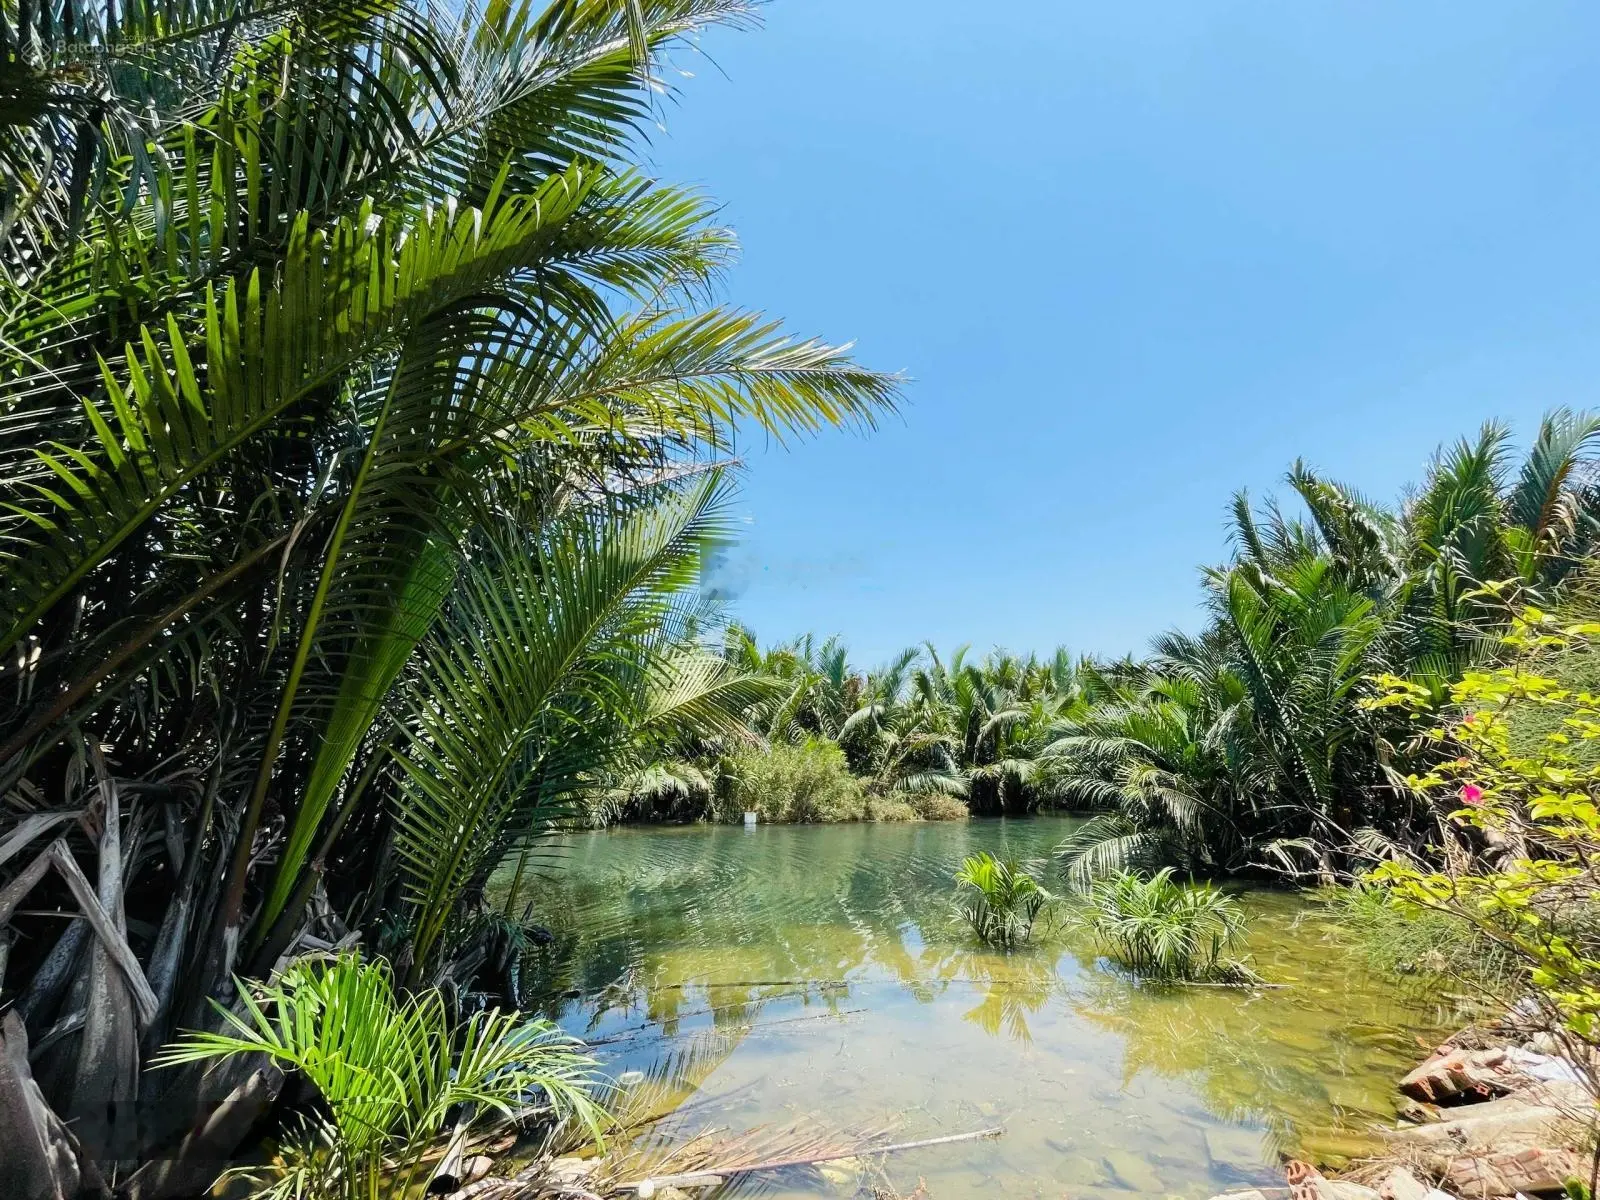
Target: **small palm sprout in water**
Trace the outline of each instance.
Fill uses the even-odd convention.
[[[1145,880],[1126,872],[1092,885],[1084,922],[1111,957],[1137,976],[1160,981],[1247,982],[1256,979],[1252,971],[1225,955],[1240,943],[1245,933],[1245,918],[1238,901],[1211,884],[1181,883],[1173,879],[1170,867]]]
[[[986,851],[967,857],[956,874],[959,911],[984,943],[1008,949],[1028,940],[1039,916],[1056,900],[1015,858],[999,859]]]
[[[217,1006],[228,1027],[221,1032],[191,1032],[163,1050],[154,1065],[168,1066],[259,1052],[282,1069],[298,1071],[318,1089],[326,1112],[304,1117],[300,1127],[282,1141],[278,1163],[233,1171],[252,1185],[254,1196],[276,1200],[374,1200],[414,1196],[424,1184],[448,1128],[462,1139],[474,1123],[496,1115],[509,1119],[541,1111],[557,1121],[576,1121],[598,1140],[608,1117],[591,1096],[599,1080],[582,1044],[547,1023],[493,1010],[453,1024],[437,989],[396,997],[389,965],[347,954],[330,959],[301,960],[270,982],[241,984],[242,1016]]]

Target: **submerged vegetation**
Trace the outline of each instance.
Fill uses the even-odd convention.
[[[1009,949],[1030,940],[1036,922],[1055,902],[1055,898],[1015,858],[998,858],[986,850],[965,859],[955,875],[958,892],[958,909],[977,937],[987,944]]]

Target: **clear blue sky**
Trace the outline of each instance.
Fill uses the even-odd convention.
[[[905,413],[870,438],[833,434],[784,452],[752,448],[741,501],[748,532],[725,571],[737,614],[769,642],[806,630],[843,633],[866,665],[911,642],[1123,653],[1166,627],[1197,625],[1197,565],[1225,557],[1224,512],[1233,489],[1273,490],[1296,455],[1379,497],[1395,496],[1438,443],[1502,416],[1524,433],[1545,407],[1600,405],[1600,3],[1388,0],[956,3],[952,0],[775,0],[760,32],[708,36],[705,60],[680,52],[675,64],[693,73],[648,153],[658,174],[712,191],[745,246],[727,298],[781,315],[796,332],[854,341],[865,363],[909,373]]]

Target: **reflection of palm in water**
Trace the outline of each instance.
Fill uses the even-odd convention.
[[[953,917],[950,871],[972,849],[1008,850],[1035,858],[1064,832],[1058,822],[905,829],[710,830],[623,834],[575,839],[564,875],[544,885],[540,914],[558,933],[544,964],[550,990],[581,990],[586,999],[549,1001],[550,1013],[615,1028],[625,1015],[681,1040],[708,1027],[718,1036],[718,1052],[676,1072],[675,1094],[687,1096],[765,1019],[873,1005],[875,1021],[936,1020],[881,1009],[884,986],[916,999],[919,1012],[944,996],[975,988],[975,1004],[957,1009],[967,1026],[1024,1046],[1040,1035],[1032,1019],[1062,998],[1051,1046],[1087,1027],[1116,1035],[1125,1083],[1143,1071],[1185,1082],[1210,1113],[1271,1128],[1284,1148],[1297,1148],[1302,1131],[1351,1130],[1383,1111],[1389,1088],[1407,1053],[1395,1034],[1416,1023],[1417,1013],[1386,1001],[1386,987],[1361,984],[1338,946],[1307,945],[1307,931],[1290,925],[1304,905],[1287,897],[1250,897],[1258,921],[1251,942],[1258,970],[1295,985],[1283,992],[1148,991],[1097,967],[1094,951],[1069,930],[1048,934],[1033,948],[1005,955],[977,948]],[[1381,1036],[1368,1042],[1353,1031],[1375,1029]]]
[[[1394,1120],[1393,1083],[1411,1054],[1389,1026],[1353,1022],[1349,995],[1344,987],[1321,987],[1318,980],[1288,977],[1294,957],[1283,955],[1271,976],[1291,980],[1286,991],[1272,993],[1247,989],[1136,986],[1114,973],[1086,970],[1073,990],[1072,1009],[1082,1018],[1122,1039],[1124,1083],[1144,1071],[1187,1080],[1198,1089],[1210,1113],[1229,1122],[1264,1126],[1271,1149],[1280,1154],[1302,1154],[1314,1149],[1349,1156],[1378,1147],[1370,1127]],[[1093,966],[1093,951],[1079,955],[1082,966]],[[1322,949],[1301,943],[1302,954]]]
[[[1058,994],[1065,994],[1063,982],[1055,970],[1056,954],[1040,947],[1004,954],[986,950],[952,949],[941,952],[930,948],[923,953],[923,967],[931,977],[941,981],[971,983],[984,988],[978,1004],[962,1016],[992,1036],[1003,1034],[1016,1041],[1027,1043],[1032,1040],[1026,1016],[1039,1012]]]

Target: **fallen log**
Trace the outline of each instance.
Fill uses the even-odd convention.
[[[868,1012],[867,1008],[852,1008],[765,1021],[742,1022],[737,1027],[754,1033],[771,1027],[801,1022],[853,1015]],[[651,1032],[660,1022],[652,1022],[645,1025],[632,1028],[588,1042],[590,1048],[612,1044]],[[685,1032],[691,1035],[705,1031],[696,1029]],[[686,1016],[701,1015],[708,1010],[702,1010]]]
[[[1385,1131],[1385,1138],[1392,1144],[1429,1152],[1452,1155],[1470,1151],[1490,1150],[1496,1147],[1564,1142],[1569,1128],[1579,1125],[1574,1108],[1568,1103],[1512,1096],[1448,1111],[1447,1119]]]
[[[1279,982],[1270,982],[1259,980],[1242,980],[1237,982],[1185,980],[1150,979],[1145,982],[1161,987],[1180,988],[1221,988],[1237,990],[1280,990],[1292,988],[1292,984]]]

